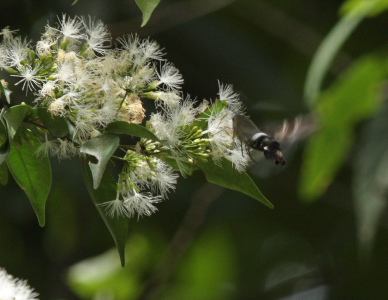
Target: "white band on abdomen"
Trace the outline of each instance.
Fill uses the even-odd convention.
[[[255,134],[251,137],[251,141],[254,141],[263,136],[267,136],[268,135],[262,132],[259,132]]]

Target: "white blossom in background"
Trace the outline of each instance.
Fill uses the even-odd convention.
[[[0,267],[0,300],[38,300],[38,295],[27,283],[27,281],[14,277],[6,272],[6,270]]]
[[[117,39],[118,47],[112,48],[111,36],[103,22],[89,17],[72,17],[64,14],[58,18],[56,26],[47,25],[38,42],[34,44],[20,37],[14,37],[15,32],[5,27],[0,33],[3,41],[0,45],[0,67],[18,79],[16,85],[26,92],[34,95],[34,102],[37,107],[46,107],[53,117],[62,117],[72,129],[68,137],[52,137],[47,133],[42,137],[43,143],[36,155],[50,155],[63,159],[81,155],[79,149],[82,144],[102,133],[107,125],[116,121],[123,121],[133,124],[143,124],[158,137],[160,141],[142,139],[133,146],[121,148],[123,157],[114,157],[122,161],[123,167],[117,182],[117,193],[115,198],[100,205],[109,217],[120,217],[149,216],[157,210],[156,204],[167,198],[169,193],[175,190],[179,172],[184,176],[189,175],[198,161],[214,160],[217,165],[223,158],[231,161],[236,170],[240,172],[245,170],[248,160],[240,150],[241,143],[233,140],[232,115],[244,113],[238,94],[234,92],[232,86],[219,83],[219,102],[224,103],[214,110],[212,104],[205,100],[200,104],[189,97],[184,97],[181,91],[183,77],[175,66],[164,59],[164,52],[156,42],[149,39],[140,39],[136,34]],[[149,99],[155,103],[156,112],[147,115],[143,102]]]

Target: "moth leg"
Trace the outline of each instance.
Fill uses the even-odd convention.
[[[251,159],[251,160],[257,164],[257,163],[253,158],[251,154],[250,150],[248,146],[246,146],[246,151],[248,154],[248,155]]]

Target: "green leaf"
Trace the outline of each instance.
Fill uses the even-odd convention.
[[[234,169],[231,162],[222,158],[220,166],[215,164],[211,159],[207,162],[198,162],[197,165],[205,174],[207,181],[224,187],[244,193],[249,196],[261,202],[270,208],[274,207],[272,203],[268,200],[265,197],[260,191],[248,174],[245,172],[239,172]]]
[[[3,92],[6,98],[7,103],[10,104],[10,95],[12,92],[12,91],[4,87],[0,79],[0,96]]]
[[[8,182],[8,169],[6,164],[4,163],[3,162],[0,166],[0,184],[2,185],[6,185]]]
[[[316,103],[321,89],[322,83],[332,62],[339,50],[350,35],[364,18],[365,14],[355,16],[345,17],[340,20],[322,42],[313,58],[307,73],[307,75],[304,87],[304,98],[307,105],[312,108]]]
[[[332,87],[322,94],[319,100],[318,110],[320,129],[309,141],[305,153],[304,165],[302,166],[300,191],[300,195],[307,200],[311,200],[321,195],[332,181],[337,171],[346,158],[354,141],[354,128],[358,122],[368,117],[376,111],[380,106],[382,98],[382,86],[387,74],[387,69],[386,60],[371,56],[360,60],[351,67]]]
[[[116,150],[119,144],[119,137],[114,134],[103,134],[91,139],[82,145],[80,149],[81,152],[90,155],[94,156],[98,161],[97,163],[88,162],[92,173],[93,179],[93,185],[94,189],[97,189],[99,185],[107,164],[109,160],[113,154]]]
[[[388,1],[386,0],[348,0],[341,6],[340,10],[341,14],[346,15],[352,15],[356,16],[359,15],[366,14],[369,16],[375,16],[382,13],[388,9]]]
[[[117,121],[111,123],[107,125],[104,132],[107,133],[123,134],[140,137],[156,141],[160,141],[155,135],[154,133],[153,133],[143,126],[135,124],[130,124],[124,121]]]
[[[45,226],[45,206],[50,189],[52,177],[51,174],[51,168],[49,159],[46,157],[40,158],[35,154],[41,143],[38,138],[30,131],[20,126],[10,144],[10,152],[6,160],[9,169],[15,180],[18,184],[25,192],[29,199],[37,216],[40,226]]]
[[[207,128],[208,120],[209,116],[213,114],[221,111],[227,108],[227,101],[221,100],[217,100],[216,102],[201,114],[197,117],[195,121],[192,123],[190,127],[192,128],[196,126],[204,130]]]
[[[3,163],[8,155],[9,153],[9,145],[7,129],[6,130],[5,122],[3,119],[4,114],[5,110],[2,110],[0,114],[0,164],[4,164]]]
[[[352,186],[354,197],[354,207],[356,219],[358,241],[360,253],[360,258],[367,260],[371,258],[376,237],[382,217],[385,213],[387,205],[388,179],[388,154],[387,150],[388,140],[388,120],[387,116],[388,112],[388,106],[385,102],[383,109],[379,111],[378,115],[365,126],[361,131],[361,136],[353,162],[354,178]]]
[[[6,120],[9,138],[12,139],[16,133],[16,132],[23,121],[31,111],[32,108],[29,105],[23,104],[15,106],[14,106],[9,109],[4,107],[3,109],[5,110],[4,115],[4,119]]]
[[[46,109],[48,108],[38,107],[40,108],[36,108],[39,118],[49,131],[52,136],[57,137],[65,137],[69,132],[68,126],[66,120],[58,116],[54,116]]]
[[[125,246],[129,228],[129,219],[127,218],[119,217],[111,218],[105,214],[105,210],[101,206],[97,205],[108,201],[116,199],[117,184],[111,174],[107,171],[105,171],[101,179],[100,185],[96,190],[93,188],[94,180],[91,172],[89,168],[85,163],[83,167],[84,178],[88,192],[94,203],[100,215],[105,223],[113,238],[115,242],[121,261],[122,266],[126,265],[125,264]]]
[[[135,0],[136,2],[143,14],[143,20],[141,26],[141,27],[145,26],[150,18],[152,13],[158,4],[159,4],[160,0]]]

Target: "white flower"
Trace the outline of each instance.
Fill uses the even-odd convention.
[[[9,40],[6,44],[6,52],[5,50],[6,57],[5,61],[6,61],[8,67],[20,66],[21,62],[27,59],[29,47],[29,43],[26,39],[22,40],[20,36],[19,36]]]
[[[152,203],[157,203],[162,200],[160,196],[155,196],[150,193],[139,193],[134,190],[128,192],[124,200],[125,205],[127,209],[129,217],[133,217],[137,213],[139,217],[144,215],[149,216],[158,209]]]
[[[149,39],[145,39],[141,41],[141,47],[145,60],[153,59],[156,60],[162,60],[162,57],[164,54],[158,43]]]
[[[116,198],[117,199],[98,204],[97,205],[104,208],[105,211],[110,218],[119,217],[129,217],[129,214],[126,206],[124,202],[125,201],[123,201],[119,199],[120,193],[121,192],[117,191]]]
[[[62,20],[58,17],[60,28],[59,30],[57,29],[65,38],[65,39],[70,38],[77,40],[86,38],[85,37],[85,36],[82,32],[81,34],[82,25],[83,25],[81,21],[77,16],[73,19],[70,18],[65,15],[67,14],[63,14],[62,16]]]
[[[3,28],[0,33],[3,37],[4,42],[7,42],[13,39],[13,34],[19,30],[10,30],[8,25],[7,27]]]
[[[174,174],[174,169],[162,161],[158,160],[156,169],[155,176],[151,178],[153,185],[150,187],[154,190],[157,189],[160,193],[163,198],[167,198],[167,193],[171,190],[175,190],[175,186],[177,182],[177,178],[179,177],[175,172]]]
[[[225,153],[225,157],[232,162],[232,163],[234,167],[237,171],[241,172],[245,171],[247,166],[248,166],[249,160],[249,155],[247,154],[245,156],[242,149],[241,151],[241,144],[236,147],[236,148],[229,150]],[[243,145],[242,145],[243,148],[245,146]]]
[[[180,75],[179,70],[170,63],[165,63],[162,67],[160,74],[158,73],[159,78],[161,82],[167,86],[167,90],[171,90],[175,91],[180,89],[180,85],[183,84],[184,81],[181,74]]]
[[[22,82],[23,82],[22,90],[23,89],[24,90],[26,86],[26,93],[27,93],[29,89],[30,91],[34,90],[35,91],[37,87],[40,87],[41,85],[42,76],[36,75],[39,73],[40,69],[40,65],[38,64],[33,67],[32,69],[30,66],[21,66],[18,69],[20,73],[20,75],[10,75],[12,76],[19,77],[23,78],[14,85],[17,85]]]
[[[110,34],[107,30],[106,26],[103,22],[99,20],[95,21],[89,15],[88,21],[84,18],[82,18],[82,23],[84,24],[87,34],[86,41],[89,46],[89,49],[99,54],[104,55],[106,52],[108,47],[111,39]],[[93,56],[94,58],[94,53],[88,53]]]
[[[197,110],[193,107],[194,101],[189,98],[188,97],[177,106],[169,107],[165,107],[165,113],[163,114],[157,113],[152,115],[149,122],[153,130],[157,137],[163,140],[167,140],[170,144],[174,145],[180,142],[180,140],[184,133],[182,131],[181,127],[185,125],[190,125],[195,119],[196,113],[197,115]]]
[[[178,94],[174,92],[168,92],[158,91],[152,93],[152,96],[156,97],[156,104],[159,105],[162,103],[170,107],[174,107],[178,106],[181,99],[181,96]]]
[[[79,152],[78,148],[71,142],[66,139],[62,139],[58,138],[57,140],[59,141],[59,148],[58,146],[54,154],[55,155],[60,159],[64,159],[69,158],[78,154]]]
[[[37,54],[41,57],[43,56],[47,56],[51,54],[51,49],[52,43],[46,40],[40,40],[42,41],[38,41],[36,47]]]
[[[122,38],[118,38],[117,41],[122,45],[124,50],[126,50],[125,52],[130,54],[130,58],[131,57],[138,55],[142,52],[140,44],[140,40],[138,36],[136,35],[131,35],[128,35],[127,36]]]
[[[214,110],[207,120],[208,128],[202,133],[208,135],[210,142],[210,147],[212,150],[212,156],[216,163],[221,157],[224,157],[226,152],[233,148],[233,139],[232,130],[233,126],[232,117],[232,112],[225,109],[222,110]]]
[[[55,89],[57,88],[57,84],[53,81],[46,81],[42,86],[42,87],[39,92],[40,96],[45,97],[54,97],[55,95]]]
[[[236,114],[243,114],[243,106],[241,102],[240,103],[239,95],[233,91],[233,86],[231,85],[223,85],[223,84],[219,82],[219,91],[218,95],[220,100],[226,100],[228,104],[228,108]]]
[[[29,286],[26,281],[18,278],[14,278],[13,276],[8,274],[5,269],[0,268],[0,299],[5,300],[38,300],[38,298],[35,298],[39,295],[34,291],[34,289]]]
[[[48,109],[53,116],[64,116],[66,113],[66,108],[65,110],[66,103],[62,100],[64,99],[59,98],[54,101],[49,105]]]

